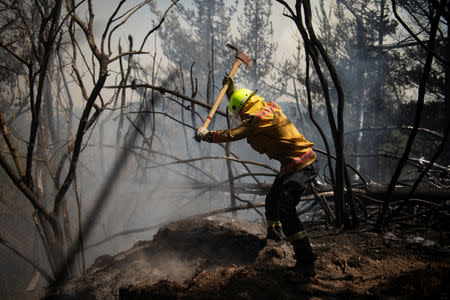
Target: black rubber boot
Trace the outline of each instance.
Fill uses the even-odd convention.
[[[302,262],[297,260],[296,264],[294,267],[295,271],[299,272],[300,273],[306,278],[311,278],[315,276],[316,275],[315,264],[314,262]]]
[[[294,269],[302,273],[306,278],[314,277],[316,273],[315,270],[315,263],[317,256],[313,252],[308,238],[306,237],[301,239],[294,241],[293,246],[296,260],[296,264]]]
[[[280,242],[286,239],[282,231],[282,228],[279,226],[269,226],[267,229],[267,234],[266,239],[270,239],[276,241],[276,242]]]

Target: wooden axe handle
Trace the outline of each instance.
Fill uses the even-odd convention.
[[[212,118],[219,106],[221,102],[223,97],[225,94],[229,86],[228,81],[223,87],[216,99],[214,104],[209,113],[202,127],[206,129],[208,126]],[[229,78],[234,78],[235,75],[242,62],[240,59],[235,59],[231,70],[229,74]]]

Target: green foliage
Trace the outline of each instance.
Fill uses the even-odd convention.
[[[322,0],[316,12],[319,23],[320,39],[325,45],[337,68],[346,98],[346,130],[361,129],[371,127],[411,125],[414,121],[418,86],[421,80],[426,53],[394,18],[390,1],[382,0],[363,1],[357,0],[337,0],[334,8],[329,8],[331,4]],[[360,140],[347,140],[347,150],[357,153],[371,153],[375,155],[384,152],[399,155],[403,153],[409,131],[402,129],[397,130],[371,131],[360,131],[363,136]],[[421,126],[432,130],[439,131],[446,127],[446,119],[442,112],[444,93],[444,69],[441,63],[435,61],[427,86],[426,106],[423,114],[424,118]],[[428,1],[400,1],[397,5],[401,15],[413,31],[426,43],[429,35],[430,10],[435,9],[428,5]],[[425,139],[423,134],[419,134],[412,150],[411,156],[418,157],[423,156],[429,159],[436,149],[436,140]],[[386,165],[382,160],[377,158],[374,165],[369,163],[369,173],[378,168],[376,180],[391,175],[390,171],[384,172]],[[446,30],[442,27],[441,38],[445,37]]]
[[[231,2],[222,0],[193,0],[191,6],[178,4],[174,14],[169,15],[162,29],[159,33],[164,54],[171,62],[185,70],[189,70],[194,62],[193,74],[198,80],[200,95],[209,99],[221,86],[221,81],[225,72],[229,72],[235,53],[226,47],[226,43],[231,43],[257,61],[253,68],[241,67],[237,75],[237,86],[263,89],[264,78],[273,67],[273,54],[277,47],[273,39],[273,28],[270,18],[272,10],[272,2],[260,0],[256,1]]]
[[[273,65],[274,53],[277,47],[273,39],[273,28],[270,18],[272,10],[272,1],[258,0],[244,0],[242,4],[241,14],[238,15],[238,28],[239,36],[235,42],[237,47],[241,48],[245,52],[257,62],[251,69],[247,68],[242,68],[242,82],[247,84],[247,87],[251,89],[260,88],[263,79],[271,69]]]
[[[175,64],[180,66],[185,70],[189,70],[194,62],[195,64],[194,73],[198,80],[200,93],[204,95],[210,95],[211,87],[216,87],[221,85],[221,79],[224,74],[224,70],[230,69],[230,58],[232,54],[229,49],[225,47],[226,43],[230,42],[231,38],[230,24],[236,9],[234,4],[227,6],[224,0],[192,0],[192,9],[182,4],[178,4],[173,14],[168,17],[162,29],[159,33],[163,50],[166,57]]]

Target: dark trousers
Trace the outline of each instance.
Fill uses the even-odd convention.
[[[308,186],[318,173],[318,164],[316,160],[315,162],[300,170],[276,177],[269,192],[266,197],[265,202],[265,213],[267,220],[273,221],[278,219],[281,223],[283,232],[288,238],[305,229],[297,214],[296,209],[301,197]]]

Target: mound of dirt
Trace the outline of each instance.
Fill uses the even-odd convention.
[[[258,299],[304,299],[379,298],[400,299],[419,298],[442,299],[450,296],[449,284],[450,256],[442,249],[407,243],[403,240],[390,239],[363,229],[339,234],[321,227],[309,228],[309,233],[313,248],[318,257],[316,264],[317,274],[312,280],[306,280],[291,268],[295,263],[291,246],[286,243],[265,242],[264,229],[260,224],[241,222],[224,222],[194,219],[169,224],[161,228],[151,241],[140,241],[131,249],[114,256],[100,256],[89,269],[85,278],[71,281],[52,291],[53,295],[65,295],[71,299]]]

